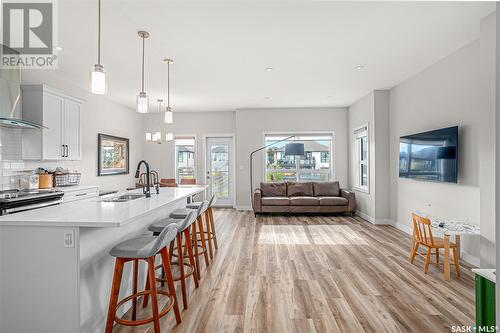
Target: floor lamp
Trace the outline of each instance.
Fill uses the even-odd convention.
[[[252,210],[254,209],[253,194],[253,157],[255,153],[269,147],[281,142],[288,140],[295,137],[295,135],[293,135],[278,141],[269,144],[252,151],[249,157],[250,165],[250,187],[251,191],[250,191]],[[304,156],[304,143],[299,143],[294,142],[285,145],[285,156]]]

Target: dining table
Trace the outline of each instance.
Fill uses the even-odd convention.
[[[461,253],[461,236],[480,235],[480,226],[464,222],[447,220],[430,216],[427,217],[431,220],[431,228],[435,231],[438,236],[443,237],[444,243],[444,277],[445,281],[451,281],[450,266],[450,248],[451,238],[453,235],[456,246],[457,245],[459,256]]]

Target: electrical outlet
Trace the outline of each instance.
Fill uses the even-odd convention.
[[[64,233],[64,247],[67,248],[74,248],[74,230],[65,230]]]

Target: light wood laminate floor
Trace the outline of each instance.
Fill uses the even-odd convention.
[[[459,281],[452,272],[452,282],[443,282],[443,267],[431,266],[427,275],[423,273],[423,259],[418,257],[412,266],[408,260],[411,240],[410,236],[390,226],[375,226],[361,219],[342,216],[254,216],[249,212],[241,212],[231,209],[216,209],[215,217],[220,247],[208,270],[203,270],[200,288],[195,290],[191,283],[190,308],[182,313],[183,323],[176,326],[171,312],[161,320],[161,327],[164,332],[398,332],[450,332],[451,325],[471,325],[474,321],[474,282],[469,267],[462,265],[462,277]],[[153,332],[151,325],[133,328],[117,326],[114,332]]]

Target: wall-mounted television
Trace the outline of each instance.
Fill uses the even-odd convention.
[[[426,132],[409,135],[400,137],[399,172],[399,177],[404,178],[409,178],[426,181],[458,183],[458,154],[459,150],[458,137],[458,126],[455,126]]]

